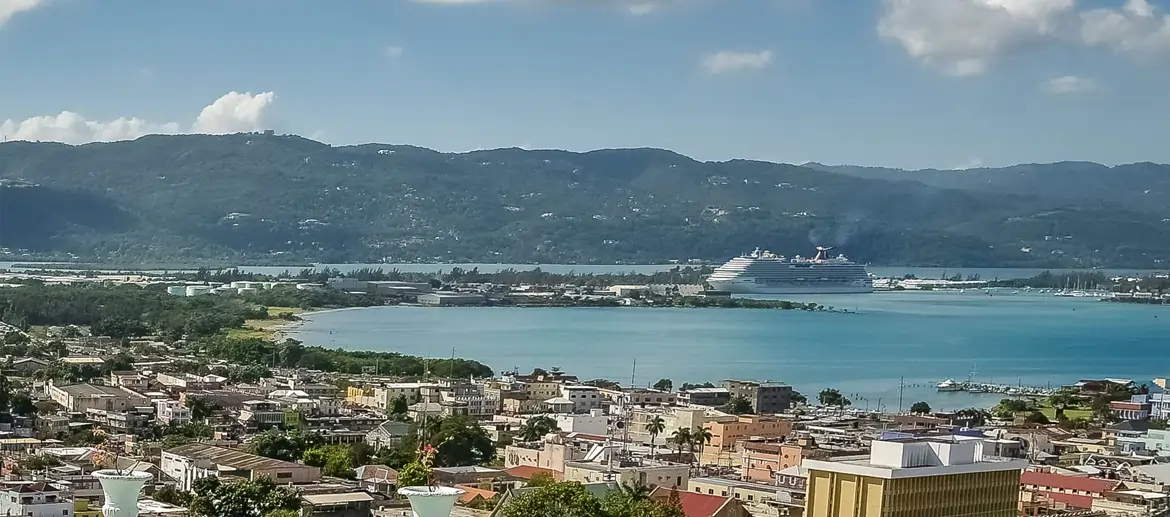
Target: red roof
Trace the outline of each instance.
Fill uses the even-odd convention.
[[[466,492],[459,497],[459,503],[467,504],[481,497],[485,500],[490,500],[498,494],[495,492],[488,490],[481,489],[468,485],[457,484],[455,487],[463,490]]]
[[[505,469],[506,474],[519,479],[531,480],[533,476],[539,473],[543,473],[551,475],[555,479],[559,480],[561,477],[557,472],[550,469],[528,466],[518,466]]]
[[[1116,488],[1120,483],[1119,481],[1096,478],[1070,476],[1041,472],[1026,471],[1022,473],[1020,484],[1025,485],[1034,485],[1040,487],[1046,487],[1082,491],[1098,494],[1102,494]]]
[[[678,494],[683,511],[686,517],[714,517],[732,498],[690,492],[679,490]],[[670,497],[671,489],[663,487],[657,487],[650,496],[660,499],[666,499]]]
[[[1042,492],[1045,497],[1054,502],[1062,502],[1073,508],[1078,509],[1091,510],[1094,498],[1090,496],[1086,496],[1053,492]]]

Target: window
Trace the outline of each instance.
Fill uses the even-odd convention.
[[[749,494],[747,497],[748,502],[749,501],[753,501],[754,500],[754,496]]]
[[[278,472],[276,475],[277,479],[291,479],[293,476],[291,472]]]

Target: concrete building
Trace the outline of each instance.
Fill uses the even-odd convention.
[[[556,420],[558,427],[562,432],[604,436],[608,430],[608,422],[609,418],[605,415],[604,411],[599,409],[595,409],[586,414],[566,414],[548,415]]]
[[[286,485],[290,483],[311,483],[321,480],[320,468],[262,457],[237,450],[203,444],[188,444],[163,451],[161,457],[161,469],[164,474],[176,481],[176,488],[182,491],[190,491],[194,482],[199,479],[210,476],[232,476],[250,480],[268,477],[280,485]]]
[[[99,409],[107,411],[125,411],[136,407],[149,406],[149,399],[135,392],[121,388],[88,384],[77,384],[62,386],[50,384],[47,390],[50,398],[70,412],[77,413],[84,413],[88,409]]]
[[[792,422],[774,417],[754,415],[740,415],[733,421],[726,422],[714,421],[705,423],[704,427],[711,432],[712,438],[707,448],[716,451],[733,451],[737,443],[750,439],[778,440],[787,437],[792,431]]]
[[[808,491],[805,515],[812,517],[907,517],[923,515],[938,517],[1016,517],[1019,498],[1021,472],[1029,465],[1027,461],[983,456],[983,440],[949,437],[928,439],[874,440],[870,456],[837,461],[805,460],[803,465],[808,471]]]
[[[161,400],[157,402],[157,417],[160,423],[165,424],[172,424],[177,426],[181,426],[191,423],[191,410],[178,401],[172,400]]]
[[[476,294],[454,293],[428,293],[417,296],[417,302],[424,305],[439,306],[458,306],[475,305],[483,303],[485,299],[482,295]]]
[[[65,488],[43,482],[34,482],[21,481],[0,483],[0,515],[9,516],[40,517],[72,517],[74,512],[74,503]]]
[[[404,438],[410,434],[410,426],[408,423],[391,420],[387,420],[372,430],[367,432],[364,439],[365,443],[370,446],[376,451],[384,447],[389,447],[397,444]]]
[[[774,414],[787,411],[791,406],[791,399],[793,391],[791,386],[779,383],[732,380],[725,380],[724,385],[728,390],[732,398],[742,397],[748,400],[752,405],[753,411],[758,414]]]
[[[819,448],[812,438],[803,438],[798,440],[776,443],[746,441],[741,443],[741,475],[744,480],[755,482],[775,483],[779,475],[789,469],[800,466],[806,459],[826,460],[833,457],[849,454],[855,455],[861,453],[859,449],[851,451],[834,450]]]
[[[611,467],[606,460],[600,458],[594,461],[566,461],[563,477],[565,481],[574,481],[582,483],[589,483],[607,481],[609,477],[620,485],[675,488],[685,490],[689,480],[690,466],[685,464],[645,459],[641,461],[615,461]]]
[[[599,393],[603,395],[613,403],[616,404],[623,402],[631,406],[652,406],[675,405],[678,401],[678,396],[674,393],[649,389],[631,389],[627,390],[599,389]]]
[[[116,387],[120,387],[135,390],[142,391],[147,389],[149,385],[149,379],[135,371],[111,371],[109,379],[109,385]]]
[[[192,374],[173,374],[159,373],[156,377],[156,381],[167,389],[171,391],[206,390],[220,390],[228,378],[216,375],[205,375],[201,376]]]
[[[351,386],[347,388],[346,397],[347,402],[365,407],[386,411],[392,408],[394,401],[401,397],[405,399],[408,405],[416,404],[421,401],[421,393],[424,383],[385,383],[377,386]]]
[[[687,428],[693,432],[703,428],[705,424],[714,420],[707,416],[705,410],[679,407],[666,407],[664,408],[635,408],[629,411],[629,424],[628,431],[630,440],[634,440],[643,443],[650,443],[651,438],[650,433],[646,430],[647,424],[657,418],[662,418],[665,428],[664,432],[656,437],[655,442],[659,445],[663,445],[672,433],[681,428]],[[730,421],[735,417],[728,417]]]
[[[243,402],[243,408],[239,413],[237,421],[249,431],[259,431],[277,427],[285,423],[285,411],[280,408],[279,403],[267,400],[252,400]]]
[[[1122,420],[1146,420],[1150,418],[1152,410],[1152,404],[1148,399],[1148,395],[1133,395],[1129,401],[1112,401],[1109,405],[1109,410],[1113,415]]]
[[[561,392],[560,397],[569,400],[572,404],[572,413],[587,413],[592,410],[602,408],[604,400],[597,387],[584,385],[566,385],[560,385]]]
[[[729,403],[731,399],[731,392],[726,388],[720,386],[715,388],[694,388],[690,390],[679,393],[680,402],[697,405],[708,406],[720,406]]]

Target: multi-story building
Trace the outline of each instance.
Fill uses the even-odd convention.
[[[252,400],[243,402],[244,409],[240,411],[238,418],[239,423],[250,431],[263,430],[277,427],[285,424],[285,411],[281,409],[278,403],[274,401],[262,400]]]
[[[1028,465],[1028,461],[983,456],[983,440],[958,437],[873,440],[870,456],[843,458],[838,461],[805,460],[803,466],[807,471],[807,498],[805,515],[811,517],[915,517],[925,515],[937,517],[1016,517],[1019,498],[1021,473]]]
[[[71,413],[85,413],[87,409],[99,409],[107,411],[124,411],[137,407],[142,407],[151,405],[149,399],[133,391],[117,387],[86,384],[76,384],[61,386],[48,384],[48,393],[51,399]]]
[[[116,387],[120,387],[135,390],[142,391],[147,389],[149,385],[149,379],[135,371],[111,371],[109,379],[109,385]]]
[[[222,388],[227,378],[215,375],[205,375],[201,376],[187,373],[185,374],[171,374],[161,373],[156,376],[156,381],[167,389],[173,391],[206,390],[217,390]]]
[[[167,425],[183,426],[190,423],[192,418],[190,409],[178,401],[172,400],[160,400],[156,402],[157,404],[157,417],[160,423]]]
[[[731,399],[731,391],[724,387],[717,387],[713,388],[695,388],[685,391],[679,393],[680,402],[697,405],[708,406],[720,406],[729,403]]]
[[[754,412],[758,414],[772,414],[784,412],[790,409],[793,390],[790,386],[781,383],[732,380],[725,380],[724,384],[732,398],[743,397],[751,403]]]
[[[630,406],[666,406],[678,404],[678,396],[674,393],[663,391],[648,389],[636,389],[619,390],[615,389],[599,389],[599,392],[607,398],[611,402],[615,404],[625,403]]]
[[[49,483],[20,481],[0,483],[0,515],[11,516],[38,517],[72,517],[74,509],[74,502],[68,495],[66,489]]]
[[[389,411],[396,400],[401,397],[410,405],[420,402],[423,383],[387,383],[376,386],[352,386],[346,389],[346,402],[383,411]]]
[[[604,400],[597,387],[584,385],[569,385],[565,384],[560,386],[561,390],[560,398],[566,399],[572,403],[572,412],[577,413],[586,413],[594,409],[599,409],[603,407]]]
[[[707,448],[716,451],[731,451],[735,449],[736,443],[754,438],[769,440],[778,440],[786,437],[792,432],[792,421],[774,417],[754,415],[740,415],[735,420],[726,422],[720,421],[705,422],[704,427],[713,435]]]
[[[629,439],[643,443],[650,443],[651,437],[646,425],[657,418],[662,418],[665,430],[657,436],[655,440],[657,444],[662,445],[671,434],[681,428],[685,428],[693,432],[703,428],[706,423],[716,419],[707,415],[705,410],[679,407],[634,408],[629,410],[628,429]],[[726,420],[735,420],[735,417],[725,417]]]
[[[741,443],[741,476],[746,481],[774,483],[781,472],[794,467],[799,467],[805,459],[825,459],[846,454],[859,454],[860,449],[849,452],[819,448],[811,437],[785,442],[764,442],[746,441]]]
[[[154,409],[147,406],[138,408],[131,408],[125,411],[109,411],[101,409],[90,408],[86,410],[86,419],[96,424],[107,432],[115,434],[137,434],[151,426],[155,418]]]
[[[1109,407],[1110,412],[1116,417],[1122,420],[1146,420],[1150,418],[1153,404],[1148,399],[1148,395],[1133,395],[1129,401],[1114,401],[1110,402]]]

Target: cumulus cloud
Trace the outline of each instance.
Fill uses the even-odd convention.
[[[1146,0],[1128,0],[1120,9],[1092,9],[1082,13],[1081,39],[1088,45],[1109,47],[1118,51],[1147,55],[1161,53],[1170,53],[1170,15],[1162,14]]]
[[[981,74],[993,62],[1004,54],[1057,35],[1075,12],[1074,0],[885,0],[883,13],[877,25],[878,34],[883,38],[896,42],[912,57],[952,75],[963,76]]]
[[[135,139],[148,134],[176,134],[184,132],[181,125],[174,122],[156,123],[137,118],[120,118],[106,121],[90,120],[79,114],[71,111],[64,111],[57,115],[33,117],[20,121],[9,119],[0,124],[0,133],[9,140],[52,141],[74,144]],[[276,98],[273,92],[254,94],[233,91],[221,97],[203,109],[187,132],[217,134],[257,131],[265,128],[265,114]]]
[[[45,4],[46,0],[0,0],[0,27],[17,14],[31,10]]]
[[[876,26],[879,37],[898,43],[911,57],[951,75],[964,76],[982,74],[999,59],[1011,53],[1058,40],[1082,45],[1104,47],[1131,54],[1170,54],[1170,16],[1164,14],[1148,0],[1128,0],[1114,8],[1081,9],[1075,0],[884,0],[884,11]]]
[[[1070,75],[1052,78],[1042,84],[1042,88],[1045,92],[1056,95],[1070,95],[1088,92],[1097,88],[1096,82],[1091,79]]]
[[[710,74],[721,74],[742,71],[763,69],[770,65],[773,59],[773,53],[769,49],[753,52],[721,51],[712,53],[703,57],[700,64],[704,71]]]

